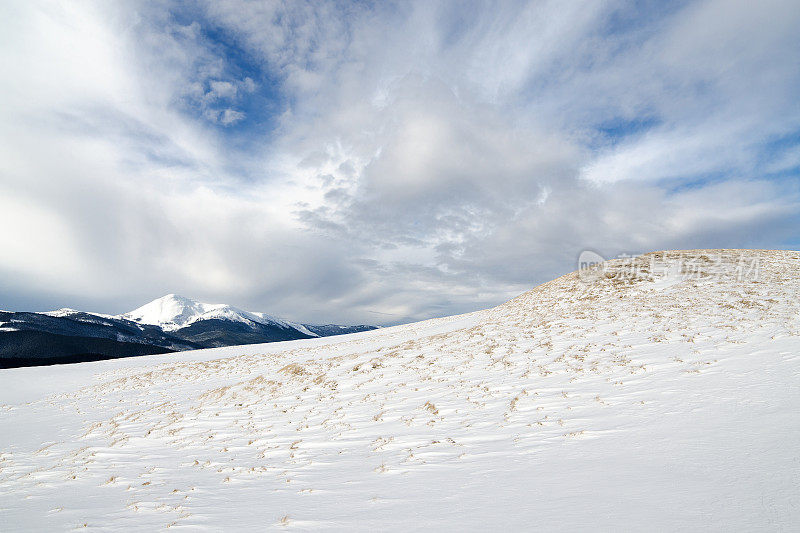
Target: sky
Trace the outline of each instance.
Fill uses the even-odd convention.
[[[496,305],[576,267],[579,252],[590,249],[606,257],[668,249],[713,248],[800,249],[800,4],[793,0],[725,1],[343,2],[137,2],[12,0],[0,3],[0,309],[40,311],[64,307],[120,314],[168,292],[307,322],[392,324],[471,311]]]

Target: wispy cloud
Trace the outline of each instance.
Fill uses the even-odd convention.
[[[0,137],[0,274],[5,307],[79,305],[117,312],[165,292],[180,292],[306,320],[393,321],[447,314],[494,304],[572,267],[579,251],[586,248],[612,253],[695,246],[794,246],[798,245],[800,117],[800,71],[796,70],[800,11],[795,2],[696,1],[675,4],[611,2],[507,2],[498,6],[437,3],[380,4],[211,2],[191,6],[154,3],[53,3],[10,2],[2,5]]]

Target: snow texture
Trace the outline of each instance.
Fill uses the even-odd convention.
[[[654,254],[635,259],[636,276],[627,276],[628,262],[611,262],[592,281],[572,272],[492,310],[349,335],[69,365],[0,370],[0,529],[32,531],[86,529],[121,531],[175,528],[190,530],[548,530],[800,530],[800,256],[797,252],[700,250]],[[190,321],[193,316],[168,302],[140,311],[142,320]],[[663,274],[650,267],[654,260],[668,265]],[[743,258],[758,271],[740,269]]]

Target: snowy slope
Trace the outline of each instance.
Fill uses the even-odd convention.
[[[618,261],[591,275],[568,274],[491,310],[350,335],[54,367],[0,370],[0,530],[152,530],[170,526],[194,530],[284,529],[383,530],[797,530],[800,524],[800,253],[751,251],[696,251],[646,256],[630,264]]]

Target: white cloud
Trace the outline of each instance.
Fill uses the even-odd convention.
[[[177,21],[162,4],[134,4],[21,2],[2,5],[0,99],[0,195],[4,207],[0,270],[11,306],[30,300],[120,312],[160,293],[177,292],[302,319],[383,322],[440,315],[488,306],[571,268],[584,247],[612,253],[695,246],[780,246],[795,239],[799,194],[796,176],[770,182],[759,174],[792,170],[793,148],[773,149],[768,143],[800,131],[796,61],[798,9],[792,2],[722,3],[708,1],[667,9],[619,3],[516,2],[465,10],[461,4],[358,5],[215,2]],[[205,32],[210,24],[227,34],[253,69],[244,73]],[[241,104],[277,94],[267,126]],[[615,121],[624,125],[613,139],[601,128]],[[246,143],[228,133],[249,124]],[[624,128],[642,118],[649,120],[646,129]]]
[[[223,111],[219,120],[223,125],[230,125],[242,120],[245,118],[246,114],[242,112],[234,110],[229,108]]]
[[[231,98],[235,97],[237,93],[236,86],[232,83],[226,81],[212,80],[209,83],[211,89],[208,94],[212,99],[225,98]]]

